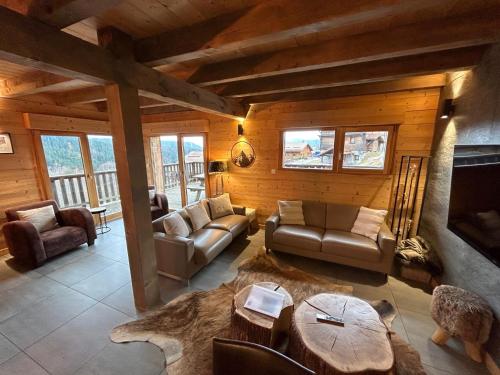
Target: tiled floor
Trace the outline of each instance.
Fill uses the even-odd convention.
[[[34,271],[18,270],[8,256],[0,258],[0,375],[68,374],[164,374],[164,356],[156,346],[146,343],[113,344],[107,336],[113,327],[141,315],[134,309],[122,221],[111,222],[112,231],[98,238],[94,247],[85,246],[51,261]],[[392,277],[386,282],[377,274],[338,265],[282,254],[280,258],[301,269],[329,277],[337,282],[354,286],[354,295],[368,300],[387,299],[397,307],[398,315],[393,324],[393,329],[418,350],[429,374],[487,374],[486,369],[466,358],[461,343],[451,340],[448,347],[438,347],[429,340],[435,326],[429,315],[430,293]],[[242,260],[255,254],[263,246],[263,230],[247,238],[236,241],[212,263],[193,278],[189,287],[167,278],[160,277],[162,299],[166,302],[187,291],[213,288],[235,276],[237,266]]]

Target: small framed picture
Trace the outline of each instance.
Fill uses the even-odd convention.
[[[14,153],[11,139],[10,133],[0,133],[0,154],[12,154]]]

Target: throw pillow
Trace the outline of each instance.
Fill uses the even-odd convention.
[[[17,211],[18,217],[22,220],[31,222],[39,232],[43,232],[55,229],[59,226],[56,218],[54,210],[52,205],[39,208],[23,211]]]
[[[364,207],[361,207],[358,214],[357,218],[351,230],[352,233],[358,234],[369,238],[376,241],[381,226],[387,214],[387,210],[377,210]]]
[[[302,201],[278,201],[279,212],[280,220],[280,224],[297,225],[305,225],[302,205]]]
[[[179,236],[182,237],[188,237],[191,232],[190,228],[182,217],[178,212],[173,212],[164,219],[163,223],[166,234]]]
[[[156,204],[155,199],[156,194],[156,190],[154,189],[149,189],[148,192],[150,203],[151,204],[153,205]]]
[[[194,231],[201,229],[211,221],[209,216],[201,201],[194,204],[184,207],[190,219]]]
[[[233,208],[228,194],[225,194],[215,198],[209,198],[208,201],[213,220],[228,215],[234,214]]]

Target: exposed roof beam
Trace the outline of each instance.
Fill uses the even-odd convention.
[[[7,79],[0,82],[0,97],[16,97],[25,95],[29,95],[41,93],[52,90],[61,89],[73,86],[76,83],[81,83],[81,81],[72,80],[64,77],[44,72],[34,72],[36,73],[31,73],[18,77]]]
[[[218,17],[204,22],[137,41],[135,47],[137,60],[154,66],[176,63],[211,56],[220,56],[232,51],[244,51],[249,48],[280,43],[306,35],[310,36],[319,33],[372,22],[379,23],[390,17],[392,22],[399,21],[403,23],[413,22],[420,15],[427,17],[446,16],[449,9],[461,8],[455,1],[443,0],[438,4],[432,0],[407,0],[403,1],[381,0],[328,0],[267,0],[251,8]],[[468,9],[480,7],[469,5]]]
[[[434,53],[349,65],[306,72],[295,73],[273,77],[262,78],[234,83],[221,90],[221,94],[233,97],[243,97],[320,88],[340,86],[372,82],[377,82],[418,75],[438,73],[453,70],[459,70],[468,68],[477,64],[486,47],[480,46]]]
[[[81,0],[40,0],[22,1],[0,0],[0,6],[7,7],[17,12],[38,20],[46,24],[62,29],[87,18],[100,14],[106,10],[119,4],[122,0],[101,0],[97,1]]]
[[[317,69],[339,66],[343,65],[426,53],[490,43],[500,40],[500,31],[498,20],[500,16],[500,7],[496,7],[482,13],[442,20],[438,22],[428,22],[410,25],[332,40],[314,45],[298,47],[277,52],[232,60],[203,66],[189,78],[189,82],[204,86]]]
[[[268,103],[274,102],[297,101],[326,99],[330,98],[384,93],[440,87],[446,84],[446,74],[435,74],[429,75],[405,78],[394,80],[380,82],[360,84],[327,88],[279,93],[246,97],[244,101],[249,104]]]
[[[104,84],[112,82],[123,82],[139,89],[142,96],[183,106],[189,108],[214,113],[233,118],[246,116],[246,110],[238,102],[221,97],[211,92],[197,87],[178,79],[167,76],[151,68],[127,59],[116,59],[111,52],[37,21],[28,18],[6,8],[0,6],[0,22],[2,29],[0,36],[0,59],[23,65],[27,65],[34,68],[75,79],[79,79],[98,84]],[[63,51],[71,51],[71,53],[60,53]]]

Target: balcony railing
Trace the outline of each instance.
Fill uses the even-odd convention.
[[[90,204],[85,174],[80,173],[55,176],[50,177],[51,188],[55,199],[61,207],[74,207],[89,206]],[[108,206],[120,202],[120,198],[116,170],[100,172],[94,173],[96,186],[99,199],[99,205],[104,206]],[[163,164],[164,190],[180,191],[177,189],[171,189],[180,186],[180,172],[178,163]],[[196,176],[204,175],[204,162],[186,162],[184,168],[188,184],[197,179]],[[203,186],[205,181],[198,178],[199,183]]]

